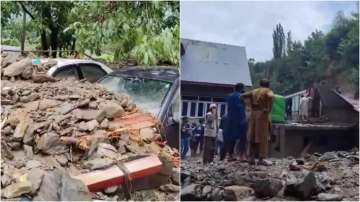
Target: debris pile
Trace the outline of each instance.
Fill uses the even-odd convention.
[[[14,81],[20,79],[27,80],[31,80],[36,83],[49,82],[53,82],[57,79],[47,76],[47,72],[52,66],[56,65],[57,61],[52,59],[42,59],[41,64],[34,65],[30,57],[25,57],[25,58],[18,54],[10,53],[2,53],[1,58],[1,80],[10,80]]]
[[[179,172],[178,163],[179,156],[177,151],[164,144],[159,131],[159,124],[158,119],[147,113],[139,111],[128,95],[115,93],[107,91],[98,84],[92,84],[85,81],[63,80],[52,82],[45,82],[35,83],[30,80],[3,80],[1,88],[1,182],[2,192],[1,199],[44,200],[48,201],[63,200],[80,200],[84,201],[92,199],[109,200],[126,200],[125,192],[130,191],[132,200],[175,200],[178,192],[179,181],[178,176]],[[73,176],[108,168],[133,158],[151,154],[158,156],[162,164],[161,171],[155,175],[149,176],[151,183],[139,182],[138,186],[134,184],[130,190],[122,185],[110,187],[98,192],[90,193],[84,183]],[[152,197],[148,197],[148,192],[153,193]]]
[[[201,160],[192,159],[186,160],[182,160],[181,171],[181,200],[215,200],[219,201],[226,200],[315,200],[329,201],[350,200],[359,201],[359,154],[357,148],[352,151],[347,151],[327,152],[323,154],[316,153],[312,155],[308,154],[303,158],[296,159],[292,157],[281,159],[272,158],[268,159],[271,165],[265,166],[256,166],[243,162],[230,162],[216,161],[210,164],[203,166]]]

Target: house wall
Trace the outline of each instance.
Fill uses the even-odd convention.
[[[343,129],[334,129],[330,130],[324,129],[316,129],[312,130],[304,129],[284,129],[284,135],[281,135],[280,129],[273,130],[273,134],[275,135],[276,139],[270,146],[270,156],[275,157],[285,157],[287,156],[300,157],[302,152],[309,142],[313,142],[306,153],[315,153],[313,152],[323,153],[328,151],[341,150],[348,150],[359,146],[358,143],[359,139],[358,132],[358,128],[354,127],[355,128]]]

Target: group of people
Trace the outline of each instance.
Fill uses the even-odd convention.
[[[249,92],[245,92],[243,83],[239,83],[235,85],[234,90],[231,94],[227,96],[226,100],[228,108],[228,112],[221,117],[218,116],[217,104],[210,104],[209,109],[205,117],[205,124],[201,121],[200,125],[192,125],[188,122],[188,118],[184,117],[182,121],[181,134],[181,155],[184,159],[191,145],[193,154],[195,154],[199,146],[203,156],[203,163],[206,164],[213,161],[218,147],[220,147],[220,160],[226,160],[230,161],[237,160],[234,155],[235,145],[238,145],[239,161],[247,161],[251,164],[255,164],[255,158],[259,159],[258,164],[267,164],[264,160],[268,154],[269,143],[270,139],[271,123],[270,115],[272,107],[272,100],[273,94],[268,80],[262,79],[260,82],[260,87]],[[248,114],[246,109],[250,109]]]
[[[204,137],[204,128],[203,119],[199,120],[199,124],[193,123],[191,124],[187,121],[189,121],[187,117],[182,118],[181,140],[181,155],[184,159],[190,148],[191,154],[192,156],[196,156],[198,149],[200,154],[202,154],[203,149]]]

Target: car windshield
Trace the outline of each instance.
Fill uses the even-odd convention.
[[[170,87],[171,83],[163,81],[133,77],[110,76],[107,76],[99,82],[108,89],[117,92],[122,92],[126,93],[132,97],[138,107],[143,110],[151,113],[155,115],[159,112],[162,101]]]

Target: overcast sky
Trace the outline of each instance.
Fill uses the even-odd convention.
[[[272,58],[272,32],[276,24],[281,23],[286,31],[291,30],[293,40],[297,40],[304,41],[309,35],[313,31],[317,29],[325,32],[329,30],[337,12],[341,9],[347,15],[357,10],[357,6],[355,2],[222,2],[187,2],[181,1],[181,30],[180,35],[184,38],[194,39],[245,46],[248,58],[255,58],[256,61],[264,61]]]

